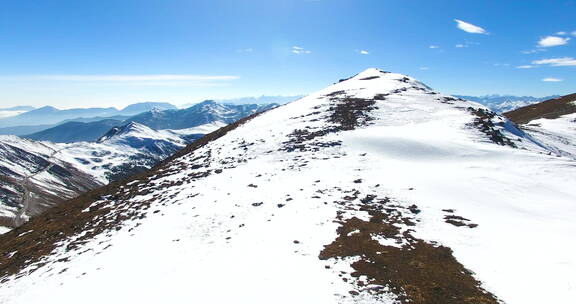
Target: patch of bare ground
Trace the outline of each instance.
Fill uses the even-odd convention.
[[[429,243],[414,237],[410,229],[403,231],[399,228],[402,224],[409,226],[413,225],[414,218],[409,217],[400,206],[394,206],[388,198],[380,199],[373,195],[361,199],[360,210],[367,211],[371,217],[368,221],[355,217],[343,219],[341,212],[336,220],[341,224],[337,231],[338,237],[331,243],[325,246],[319,255],[320,260],[354,258],[355,262],[350,265],[355,270],[351,275],[357,278],[364,276],[368,278],[368,282],[358,281],[350,294],[354,296],[367,292],[375,295],[392,292],[398,296],[398,301],[402,303],[431,304],[493,304],[500,303],[498,299],[481,287],[481,283],[474,278],[472,273],[455,259],[450,248]],[[380,243],[377,238],[392,239],[396,240],[397,246],[388,246]],[[421,211],[413,205],[407,208],[413,216]],[[346,196],[343,200],[350,201],[355,197]],[[355,198],[359,197],[357,192]]]
[[[328,123],[322,128],[310,130],[308,129],[297,129],[287,136],[291,139],[283,143],[283,147],[279,150],[290,152],[297,151],[317,151],[322,148],[342,145],[340,141],[319,141],[318,139],[329,134],[343,131],[352,130],[358,127],[368,125],[373,118],[368,114],[376,108],[376,98],[368,99],[348,97],[344,91],[336,91],[326,95],[329,101],[328,109],[323,113],[328,113],[321,118]],[[314,113],[320,114],[319,111]]]
[[[190,182],[209,175],[213,173],[203,165],[192,165],[196,163],[205,163],[210,161],[209,153],[201,155],[187,163],[179,162],[177,167],[172,165],[174,160],[187,155],[230,132],[251,119],[262,113],[257,113],[206,135],[157,165],[150,170],[87,192],[62,204],[50,209],[19,227],[0,236],[0,283],[4,282],[12,275],[20,276],[26,274],[21,271],[28,266],[35,265],[28,271],[32,272],[44,266],[46,262],[44,258],[52,254],[61,243],[67,240],[66,251],[75,251],[83,244],[98,235],[124,229],[134,229],[128,227],[127,223],[136,221],[145,217],[153,202],[165,205],[157,196],[147,200],[137,201],[131,199],[137,196],[148,194],[155,190]],[[187,165],[193,167],[185,180],[166,182],[153,188],[147,183],[153,178],[157,178],[187,169]]]
[[[525,124],[533,120],[541,118],[553,119],[558,117],[576,112],[576,104],[573,103],[576,101],[576,94],[569,95],[566,95],[559,98],[552,99],[535,104],[526,106],[515,110],[504,113],[504,115],[517,124]]]
[[[474,228],[478,227],[478,224],[470,223],[472,222],[468,219],[461,216],[449,214],[450,215],[445,215],[444,218],[445,222],[455,226],[458,227],[463,227]]]

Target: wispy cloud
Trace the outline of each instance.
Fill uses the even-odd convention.
[[[80,83],[87,85],[119,85],[142,86],[183,86],[181,85],[204,87],[219,86],[226,85],[226,82],[239,79],[239,76],[219,75],[204,75],[182,74],[153,74],[131,75],[89,75],[67,74],[59,74],[57,75],[32,75],[10,76],[0,76],[0,80],[7,81],[44,81],[57,82]]]
[[[429,48],[432,49],[438,49],[441,48],[437,45],[430,45]]]
[[[362,55],[367,55],[370,53],[366,50],[359,50],[358,53]]]
[[[542,81],[545,82],[559,82],[563,81],[563,79],[548,77],[550,78],[543,78]]]
[[[556,35],[561,35],[559,36],[567,35],[567,32],[563,31],[558,31],[560,32],[556,32]]]
[[[252,48],[243,48],[245,49],[241,49],[235,50],[239,53],[251,53],[255,50]]]
[[[455,20],[457,24],[457,28],[458,28],[466,32],[476,34],[488,34],[488,32],[483,28],[467,22],[457,19],[453,19]]]
[[[216,76],[202,75],[180,74],[146,74],[144,75],[34,75],[14,77],[13,79],[18,78],[24,80],[37,80],[60,81],[75,81],[98,82],[122,82],[145,81],[217,81],[234,80],[240,78],[237,76]]]
[[[516,66],[517,69],[530,69],[535,67],[532,65],[519,65],[521,66]]]
[[[550,36],[546,36],[548,37],[541,38],[538,42],[538,46],[541,47],[551,47],[564,45],[568,43],[568,42],[571,38],[564,37]]]
[[[421,70],[430,70],[430,68],[425,66],[423,67],[418,68]]]
[[[571,35],[576,37],[576,31],[573,31],[571,34]]]
[[[543,48],[537,48],[539,49],[534,49],[522,51],[521,53],[524,54],[533,54],[537,53],[544,52],[547,50]]]
[[[309,54],[312,52],[310,51],[298,46],[293,46],[291,52],[298,55],[305,54]]]
[[[561,66],[576,66],[576,59],[575,59],[571,57],[562,57],[560,58],[552,58],[537,60],[533,61],[532,64],[539,65],[547,65],[556,67]]]

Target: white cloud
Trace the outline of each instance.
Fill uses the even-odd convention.
[[[537,60],[533,61],[532,64],[541,65],[548,65],[557,67],[558,66],[576,66],[576,59],[575,59],[571,57],[562,57],[560,58],[552,58]]]
[[[551,47],[564,45],[568,43],[568,41],[572,38],[567,38],[552,36],[548,36],[543,38],[538,41],[538,46],[541,47]]]
[[[555,78],[551,78],[551,77],[549,78],[543,78],[542,81],[545,82],[559,82],[563,81],[563,79]]]
[[[250,53],[254,51],[254,49],[252,48],[247,48],[243,49],[238,49],[237,52],[242,53]]]
[[[430,68],[428,67],[421,67],[418,69],[423,70],[430,70]]]
[[[576,31],[573,31],[571,34],[571,35],[576,37]]]
[[[564,35],[567,35],[567,32],[563,31],[560,31],[555,34],[557,35],[562,35],[560,36]]]
[[[464,48],[468,46],[464,44],[463,44],[456,44],[455,47],[458,48]]]
[[[531,65],[519,65],[521,66],[516,66],[517,69],[530,69],[535,67]]]
[[[457,27],[462,30],[469,33],[480,34],[488,34],[488,32],[484,29],[483,28],[466,22],[458,19],[455,19],[453,20],[457,22]]]
[[[298,55],[305,54],[309,54],[312,52],[310,51],[298,46],[293,46],[291,52]]]
[[[437,49],[440,47],[436,45],[430,45],[429,48],[432,49]]]
[[[363,55],[367,55],[370,53],[366,50],[360,50],[359,53]]]

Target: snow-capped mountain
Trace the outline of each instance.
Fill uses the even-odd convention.
[[[118,180],[147,169],[186,146],[189,142],[177,134],[165,131],[157,131],[137,123],[130,123],[121,127],[113,128],[96,142],[80,142],[62,145],[64,148],[61,153],[62,158],[71,162],[76,161],[78,167],[89,173],[102,183]]]
[[[209,100],[197,104],[185,109],[160,111],[150,111],[135,116],[127,120],[142,124],[157,130],[169,129],[174,130],[190,128],[212,123],[217,121],[229,124],[249,115],[267,110],[279,105],[276,104],[241,104],[237,105],[229,104],[222,104]]]
[[[505,113],[505,115],[519,125],[524,130],[543,144],[554,153],[560,155],[576,159],[576,94],[572,94],[552,99],[536,104],[520,108],[516,110]]]
[[[514,126],[509,120],[476,103],[444,95],[407,76],[370,69],[299,100],[219,129],[186,147],[149,172],[94,190],[55,208],[0,237],[0,303],[37,303],[56,298],[59,303],[133,302],[138,303],[424,303],[567,303],[576,296],[572,278],[576,270],[576,246],[570,241],[576,228],[575,160],[549,155],[546,147]]]
[[[84,141],[94,141],[102,136],[113,127],[118,127],[126,124],[130,122],[136,122],[150,127],[157,130],[166,129],[177,129],[179,130],[200,127],[214,123],[225,124],[231,123],[256,112],[260,112],[271,108],[277,106],[277,104],[248,104],[236,105],[222,104],[211,101],[206,101],[189,108],[180,110],[156,108],[132,117],[127,117],[121,120],[115,119],[107,119],[90,122],[69,122],[32,134],[24,136],[31,139],[65,143]]]

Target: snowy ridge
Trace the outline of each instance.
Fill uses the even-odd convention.
[[[571,278],[576,271],[576,247],[570,240],[575,229],[574,160],[552,156],[507,120],[480,105],[438,93],[408,76],[371,69],[290,104],[214,132],[147,174],[120,185],[114,185],[79,198],[66,211],[67,224],[55,228],[60,233],[41,232],[44,223],[59,217],[58,213],[38,218],[0,238],[1,303],[37,303],[57,296],[60,303],[76,303],[79,295],[91,294],[82,301],[90,303],[109,301],[188,303],[467,303],[562,303],[576,297],[576,289]],[[93,293],[94,287],[106,292]]]

